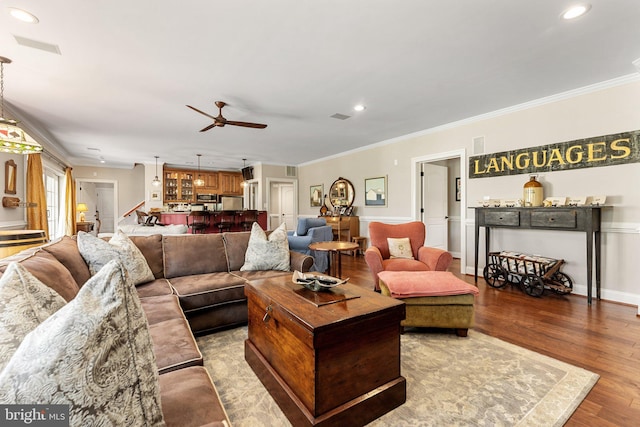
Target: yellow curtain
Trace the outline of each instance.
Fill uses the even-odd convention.
[[[65,171],[65,189],[66,187],[65,196],[65,235],[71,236],[74,235],[76,228],[76,186],[72,174],[72,167],[67,167]]]
[[[37,207],[31,207],[27,208],[27,228],[33,230],[43,230],[47,239],[49,239],[47,216],[47,210],[46,195],[44,186],[43,173],[41,154],[28,154],[26,182],[27,180],[27,204],[35,203]]]

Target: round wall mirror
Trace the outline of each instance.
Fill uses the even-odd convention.
[[[354,200],[355,193],[354,188],[352,184],[349,180],[339,177],[331,186],[329,193],[329,201],[333,207],[347,208],[351,206]]]

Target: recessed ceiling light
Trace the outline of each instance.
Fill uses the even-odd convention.
[[[34,15],[28,12],[21,9],[10,7],[9,10],[10,15],[16,19],[17,19],[23,22],[35,24],[39,22],[38,18]]]
[[[359,105],[355,105],[354,108],[355,111],[364,111],[366,108],[367,107],[361,104],[357,104]]]
[[[569,20],[577,18],[585,14],[590,10],[591,6],[590,4],[582,4],[578,5],[575,5],[566,10],[562,15],[562,19]]]

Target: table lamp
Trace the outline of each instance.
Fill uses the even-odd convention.
[[[85,222],[85,212],[89,211],[88,210],[88,208],[86,204],[84,203],[78,203],[77,206],[76,210],[79,212],[80,212],[79,221],[81,222]]]

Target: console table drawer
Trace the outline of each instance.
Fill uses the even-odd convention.
[[[517,227],[520,226],[520,212],[516,211],[487,210],[485,213],[485,225],[502,226],[513,226]]]
[[[574,229],[577,225],[577,218],[576,211],[559,211],[555,212],[545,211],[531,211],[531,227],[551,228]]]

